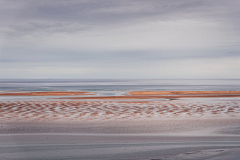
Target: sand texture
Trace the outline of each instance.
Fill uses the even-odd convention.
[[[110,159],[117,160],[121,159],[158,160],[204,159],[215,160],[238,159],[240,155],[240,104],[239,91],[233,92],[190,92],[170,92],[130,92],[130,95],[104,96],[94,95],[94,93],[84,92],[68,92],[34,92],[2,93],[0,104],[0,159],[22,160],[29,159],[35,160],[38,159],[48,160],[57,159],[72,160],[81,159],[101,160]],[[29,98],[34,95],[38,97]]]
[[[102,120],[141,119],[160,119],[158,120],[169,118],[199,118],[197,119],[206,118],[240,118],[240,100],[228,100],[214,101],[204,102],[200,101],[180,100],[175,100],[173,101],[164,101],[142,102],[126,102],[104,101],[16,101],[0,102],[0,119],[2,122],[7,121],[49,121],[47,120],[56,121],[77,121]]]
[[[150,135],[112,135],[107,134],[103,135],[95,134],[90,135],[72,134],[56,134],[51,133],[47,134],[26,134],[4,135],[0,135],[0,159],[3,160],[7,159],[16,160],[36,159],[47,160],[55,160],[59,159],[70,160],[79,160],[83,159],[96,160],[117,160],[121,159],[132,160],[184,160],[188,159],[191,160],[195,159],[222,160],[237,160],[240,156],[239,149],[240,151],[239,138],[227,136],[216,137],[212,136],[213,137],[180,136],[170,137],[172,136]]]

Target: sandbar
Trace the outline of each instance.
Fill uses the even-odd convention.
[[[213,98],[232,97],[240,97],[240,91],[131,91],[127,92],[129,93],[128,95],[114,96],[101,96],[81,97],[64,97],[59,99],[64,99],[87,100],[92,100],[96,99],[101,100],[122,100],[127,99],[125,100],[136,99],[156,99],[163,98],[167,99],[184,98]]]

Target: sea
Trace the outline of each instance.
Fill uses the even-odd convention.
[[[144,91],[148,90],[155,91],[189,91],[193,90],[198,91],[207,91],[211,90],[218,91],[231,91],[240,90],[240,79],[0,79],[0,91],[30,91],[34,92],[41,91],[88,91],[92,92],[103,91],[111,93],[115,91]]]

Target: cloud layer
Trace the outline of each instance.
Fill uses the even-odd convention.
[[[148,0],[125,0],[121,1],[101,0],[92,1],[80,0],[53,0],[49,1],[41,0],[32,1],[26,0],[0,0],[0,69],[0,78],[118,78],[240,78],[240,35],[239,29],[240,25],[240,2],[236,0],[227,1],[223,0],[174,0],[170,1]]]

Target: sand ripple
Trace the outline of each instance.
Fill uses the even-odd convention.
[[[0,102],[0,121],[49,121],[47,120],[55,121],[71,121],[94,120],[101,120],[124,119],[152,119],[175,118],[206,118],[210,117],[215,118],[221,118],[225,117],[232,118],[240,118],[240,101],[222,101],[200,102],[178,101],[147,102],[115,102],[93,101],[8,101],[6,102]]]

